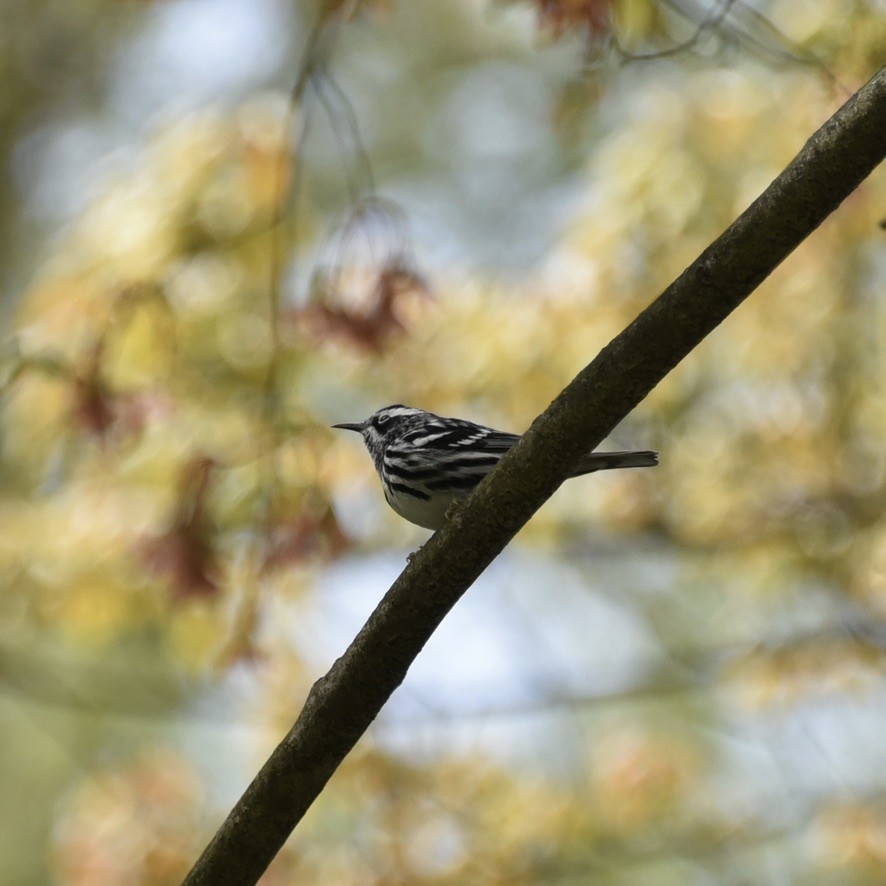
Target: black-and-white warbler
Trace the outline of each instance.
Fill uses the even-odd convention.
[[[360,432],[380,477],[386,499],[396,513],[413,523],[432,530],[439,529],[444,523],[445,514],[452,503],[467,496],[500,459],[519,439],[518,435],[502,432],[461,419],[442,417],[420,409],[397,404],[380,409],[363,422],[337,424],[332,427]],[[658,465],[658,453],[650,451],[623,451],[619,452],[593,452],[585,456],[571,476],[578,476],[600,470]]]

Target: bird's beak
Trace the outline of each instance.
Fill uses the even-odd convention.
[[[361,422],[359,423],[345,423],[335,424],[331,426],[333,428],[350,430],[360,432],[364,429],[365,422]]]

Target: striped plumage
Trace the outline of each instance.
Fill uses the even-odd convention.
[[[518,435],[502,432],[465,420],[443,417],[415,408],[396,404],[380,409],[363,422],[337,424],[332,427],[357,431],[361,433],[381,480],[386,499],[396,513],[419,526],[435,530],[443,525],[446,512],[452,502],[465,497],[519,439]],[[650,451],[588,453],[571,477],[606,469],[655,466],[658,462],[658,454]]]

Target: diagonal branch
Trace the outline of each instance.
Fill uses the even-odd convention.
[[[254,884],[352,747],[373,721],[437,626],[466,590],[567,476],[582,454],[601,441],[700,341],[727,317],[886,157],[886,71],[884,67],[809,140],[797,156],[760,196],[667,290],[589,364],[536,420],[522,440],[409,563],[345,653],[313,687],[300,716],[225,821],[185,881],[189,885]]]

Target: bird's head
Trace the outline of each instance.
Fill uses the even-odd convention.
[[[373,459],[377,461],[382,457],[387,441],[400,435],[410,428],[420,425],[428,414],[421,409],[395,404],[379,409],[363,422],[334,424],[332,427],[360,432]]]

